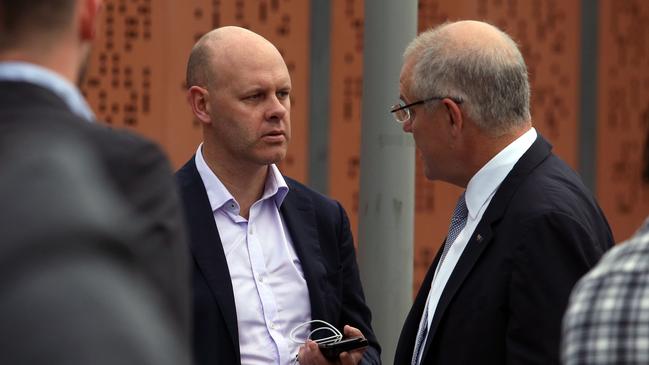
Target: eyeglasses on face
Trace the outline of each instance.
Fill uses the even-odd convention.
[[[438,96],[434,96],[429,98],[413,102],[405,105],[401,102],[392,106],[390,110],[394,118],[397,123],[402,124],[408,121],[412,114],[410,108],[430,101],[437,100],[442,100],[447,98],[451,100],[457,104],[461,104],[463,101],[460,97]]]

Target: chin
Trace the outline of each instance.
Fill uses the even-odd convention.
[[[427,179],[431,181],[435,181],[438,178],[434,172],[431,168],[425,166],[424,169],[424,174]]]
[[[286,151],[282,151],[284,152],[278,152],[273,154],[269,154],[265,156],[263,156],[259,159],[266,165],[271,164],[276,164],[280,162],[284,159],[286,155]]]

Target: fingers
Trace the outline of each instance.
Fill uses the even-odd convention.
[[[321,353],[318,347],[317,343],[311,340],[307,340],[305,344],[300,347],[298,354],[299,364],[302,365],[324,365],[328,364],[328,363]]]
[[[363,349],[359,349],[353,350],[349,352],[342,352],[339,356],[339,360],[341,365],[354,365],[359,364],[361,360],[366,349],[362,348]]]
[[[344,352],[340,354],[340,361],[342,365],[354,365],[358,364],[361,360],[366,349],[367,348],[361,348],[348,352]],[[345,338],[364,337],[361,331],[353,326],[345,325],[343,330]]]
[[[321,353],[317,343],[311,340],[307,340],[305,344],[300,347],[298,354],[299,364],[302,365],[321,365],[339,363],[342,365],[357,365],[361,360],[365,351],[365,348],[358,349],[347,352],[342,352],[339,356],[338,362],[328,362]],[[343,329],[344,337],[347,338],[364,337],[361,331],[353,326],[345,325]]]
[[[341,365],[355,365],[359,362],[360,358],[359,359],[355,359],[349,352],[342,352],[339,356],[340,361]]]
[[[363,337],[363,336],[362,332],[358,329],[354,327],[347,325],[345,325],[343,330],[344,334],[344,337],[348,338],[357,337]]]

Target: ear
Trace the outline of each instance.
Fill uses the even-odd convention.
[[[465,121],[461,110],[459,106],[452,100],[448,98],[442,100],[446,108],[449,116],[450,131],[453,137],[459,137],[462,132],[463,128],[465,127],[464,122]]]
[[[97,32],[97,26],[99,22],[99,16],[102,5],[102,0],[79,0],[78,5],[79,9],[78,13],[79,31],[80,40],[89,42],[95,39]]]
[[[193,86],[188,89],[187,94],[187,99],[191,107],[193,113],[197,119],[206,124],[210,124],[211,120],[209,100],[209,92],[207,89],[197,86]]]

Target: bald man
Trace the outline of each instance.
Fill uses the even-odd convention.
[[[561,318],[573,285],[614,242],[607,222],[595,200],[574,171],[551,152],[551,145],[533,128],[529,105],[530,92],[525,62],[514,41],[499,29],[482,22],[463,21],[445,24],[420,34],[406,49],[400,79],[400,102],[390,111],[406,133],[411,133],[422,158],[427,179],[447,182],[464,189],[453,213],[446,239],[429,269],[402,330],[395,357],[395,364],[558,364]]]
[[[290,114],[291,79],[284,61],[275,46],[261,36],[243,28],[223,27],[206,34],[195,45],[189,58],[187,72],[188,100],[194,115],[202,125],[203,141],[192,158],[177,172],[188,220],[194,265],[194,353],[197,364],[294,364],[297,355],[300,364],[355,363],[379,363],[379,349],[370,324],[370,312],[364,301],[348,219],[341,205],[282,175],[275,164],[285,157],[291,135]],[[368,348],[342,353],[336,361],[327,362],[314,342],[306,341],[310,331],[320,327],[321,323],[307,324],[312,320],[323,320],[338,328],[347,337],[366,337],[370,344]],[[291,331],[304,323],[300,328],[291,337]],[[319,335],[330,336],[328,332],[318,331]]]

